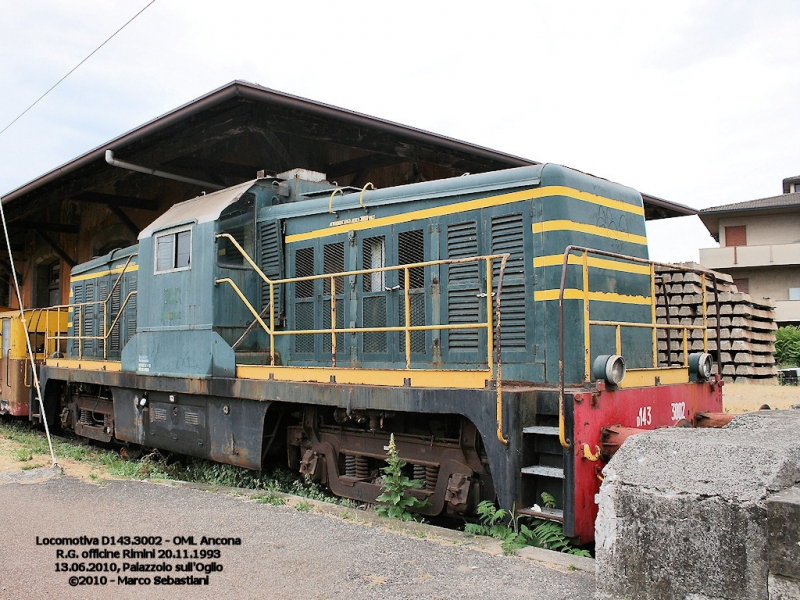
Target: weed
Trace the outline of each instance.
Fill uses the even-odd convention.
[[[295,506],[295,509],[299,512],[311,512],[313,509],[312,505],[306,500],[299,500]]]
[[[488,501],[482,501],[477,508],[480,524],[470,523],[465,526],[465,532],[475,535],[487,536],[504,539],[511,529],[503,522],[508,512],[502,509],[497,509],[494,504]]]
[[[270,490],[264,493],[258,494],[251,497],[257,502],[263,504],[267,504],[275,506],[281,506],[286,504],[286,500],[282,497],[277,495],[274,491]]]
[[[577,570],[577,567],[573,564],[569,564],[567,568],[568,571],[573,572]]]
[[[349,511],[346,510],[341,513],[340,517],[345,520],[350,520],[354,518]]]
[[[32,455],[30,451],[25,447],[15,449],[12,453],[14,460],[22,462],[28,461],[32,459]]]
[[[375,499],[388,504],[376,506],[376,512],[381,516],[406,521],[419,519],[419,515],[409,512],[414,509],[423,507],[427,504],[427,500],[422,500],[408,493],[411,489],[418,489],[424,484],[420,481],[411,479],[401,472],[407,463],[399,458],[393,434],[391,434],[388,452],[387,466],[380,470],[384,473],[382,480],[383,493]]]
[[[427,537],[426,533],[423,531],[417,531],[415,534],[417,538],[424,539]]]
[[[574,548],[569,540],[563,533],[563,527],[559,523],[537,519],[533,520],[530,527],[518,523],[516,519],[510,517],[511,527],[504,522],[509,513],[502,509],[497,509],[490,501],[483,501],[478,506],[477,511],[479,515],[480,524],[470,523],[465,526],[465,532],[480,535],[488,536],[502,540],[502,547],[505,554],[513,554],[522,547],[531,546],[587,557],[591,556],[589,552],[585,550]],[[555,499],[549,494],[543,493],[541,498],[546,508],[555,508]]]

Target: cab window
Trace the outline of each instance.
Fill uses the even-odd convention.
[[[176,230],[155,235],[155,273],[161,273],[189,269],[191,264],[191,228],[186,229]]]

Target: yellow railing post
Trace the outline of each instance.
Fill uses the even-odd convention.
[[[270,346],[270,363],[273,367],[275,364],[275,351],[274,330],[275,326],[274,295],[274,284],[269,281],[270,297],[270,326],[269,330]]]
[[[487,338],[487,364],[490,371],[494,369],[493,359],[494,343],[494,334],[492,326],[493,320],[493,307],[492,290],[493,286],[492,267],[491,259],[485,258],[485,263],[487,287],[486,292],[487,322],[486,320]]]
[[[585,354],[584,361],[584,381],[590,381],[591,377],[590,337],[590,313],[588,261],[588,253],[585,249],[582,253],[582,271],[583,293],[584,331],[584,349]]]
[[[656,305],[655,280],[655,264],[651,263],[650,266],[650,274],[651,312],[651,321],[654,326],[652,330],[652,341],[653,363],[653,368],[658,368],[658,363],[657,324],[657,319],[656,314],[657,310]],[[667,322],[669,322],[669,314],[667,317]]]
[[[411,365],[411,354],[410,331],[410,316],[409,273],[409,267],[404,267],[404,298],[405,314],[404,325],[405,349],[406,369],[410,371]]]
[[[103,310],[103,341],[102,339],[103,347],[103,357],[105,361],[107,358],[107,339],[106,335],[108,330],[107,327],[108,310],[107,310],[109,299],[106,299],[102,306]]]
[[[703,350],[706,354],[708,351],[708,341],[707,297],[706,274],[701,274],[702,296],[703,326]],[[721,340],[717,340],[718,348]],[[716,315],[718,321],[721,315]]]
[[[683,333],[683,347],[684,363],[684,367],[688,367],[688,352],[687,335],[688,329],[684,327],[682,331]]]
[[[331,306],[331,344],[332,366],[336,368],[336,296],[335,277],[331,277],[330,284],[330,290],[331,294],[330,298]]]

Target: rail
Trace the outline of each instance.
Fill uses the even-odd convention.
[[[668,332],[681,329],[684,367],[688,366],[688,331],[703,330],[703,351],[708,352],[708,335],[707,294],[706,277],[711,277],[713,284],[716,311],[717,349],[717,364],[720,364],[720,338],[719,297],[717,291],[717,279],[715,273],[700,269],[668,264],[606,251],[571,245],[564,250],[559,294],[559,440],[563,448],[570,448],[571,442],[565,437],[564,413],[565,378],[564,367],[564,304],[567,272],[571,257],[576,253],[580,253],[579,264],[581,268],[582,280],[581,300],[583,305],[584,382],[589,382],[591,378],[591,359],[590,350],[592,326],[611,327],[615,328],[615,354],[622,355],[621,328],[643,328],[652,330],[652,364],[654,369],[659,367],[658,355],[657,330],[662,329],[667,331],[667,353],[671,350],[671,339]],[[647,323],[624,321],[592,320],[590,316],[589,261],[589,255],[595,255],[649,266],[651,322]],[[658,324],[656,316],[656,266],[675,271],[696,273],[701,276],[703,325]],[[667,306],[667,322],[669,319],[669,311]]]
[[[226,278],[215,279],[215,284],[226,284],[230,286],[259,325],[269,337],[270,353],[270,365],[275,366],[275,337],[290,335],[330,335],[331,366],[336,368],[336,335],[344,333],[369,333],[400,332],[404,337],[405,370],[411,370],[411,335],[415,331],[485,330],[487,334],[485,351],[487,370],[495,381],[498,426],[497,437],[504,444],[508,442],[503,433],[502,420],[502,365],[500,353],[500,310],[503,278],[509,254],[496,254],[456,259],[446,259],[309,276],[272,280],[268,278],[233,236],[227,233],[219,233],[216,238],[224,238],[231,242],[250,266],[269,287],[269,315],[267,323],[233,280]],[[477,296],[485,299],[485,310],[486,320],[464,323],[421,325],[411,325],[411,269],[482,262],[485,268],[486,290]],[[403,273],[404,322],[402,326],[368,327],[349,327],[337,328],[336,299],[336,280],[340,278],[390,272],[398,271]],[[275,286],[293,283],[321,280],[329,280],[331,293],[330,327],[316,329],[275,330]],[[493,261],[500,261],[496,288],[493,284]]]
[[[59,323],[62,310],[73,313],[77,308],[78,318],[77,334],[56,335],[47,337],[56,341],[56,352],[61,353],[61,341],[67,342],[78,340],[78,358],[83,359],[84,341],[91,340],[99,340],[103,342],[103,359],[106,360],[108,356],[108,339],[112,334],[132,297],[137,295],[137,291],[132,291],[127,294],[110,326],[108,316],[109,312],[108,305],[112,298],[124,275],[127,271],[137,253],[133,253],[128,258],[113,284],[107,296],[103,299],[66,305],[58,305],[41,310],[50,312],[55,310]],[[83,335],[83,325],[86,308],[92,306],[102,306],[102,315],[103,331],[102,335]]]

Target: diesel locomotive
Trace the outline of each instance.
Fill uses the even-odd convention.
[[[251,181],[174,205],[142,231],[136,246],[115,251],[71,269],[70,305],[46,310],[48,356],[40,365],[45,414],[31,402],[30,415],[91,439],[153,447],[257,470],[276,458],[342,497],[373,503],[382,490],[380,477],[391,433],[410,476],[424,484],[413,493],[426,501],[422,514],[469,514],[482,499],[496,499],[504,509],[562,522],[566,535],[584,542],[594,539],[595,497],[607,456],[600,430],[611,425],[645,429],[690,423],[697,412],[721,410],[721,381],[712,371],[705,327],[657,325],[658,271],[648,257],[642,196],[633,189],[557,165],[546,164],[381,189],[339,188],[319,173],[299,169]],[[672,339],[683,339],[682,366],[658,364],[657,328],[670,326]],[[540,506],[543,491],[555,497],[557,509]],[[703,340],[703,351],[691,353],[691,341]]]

